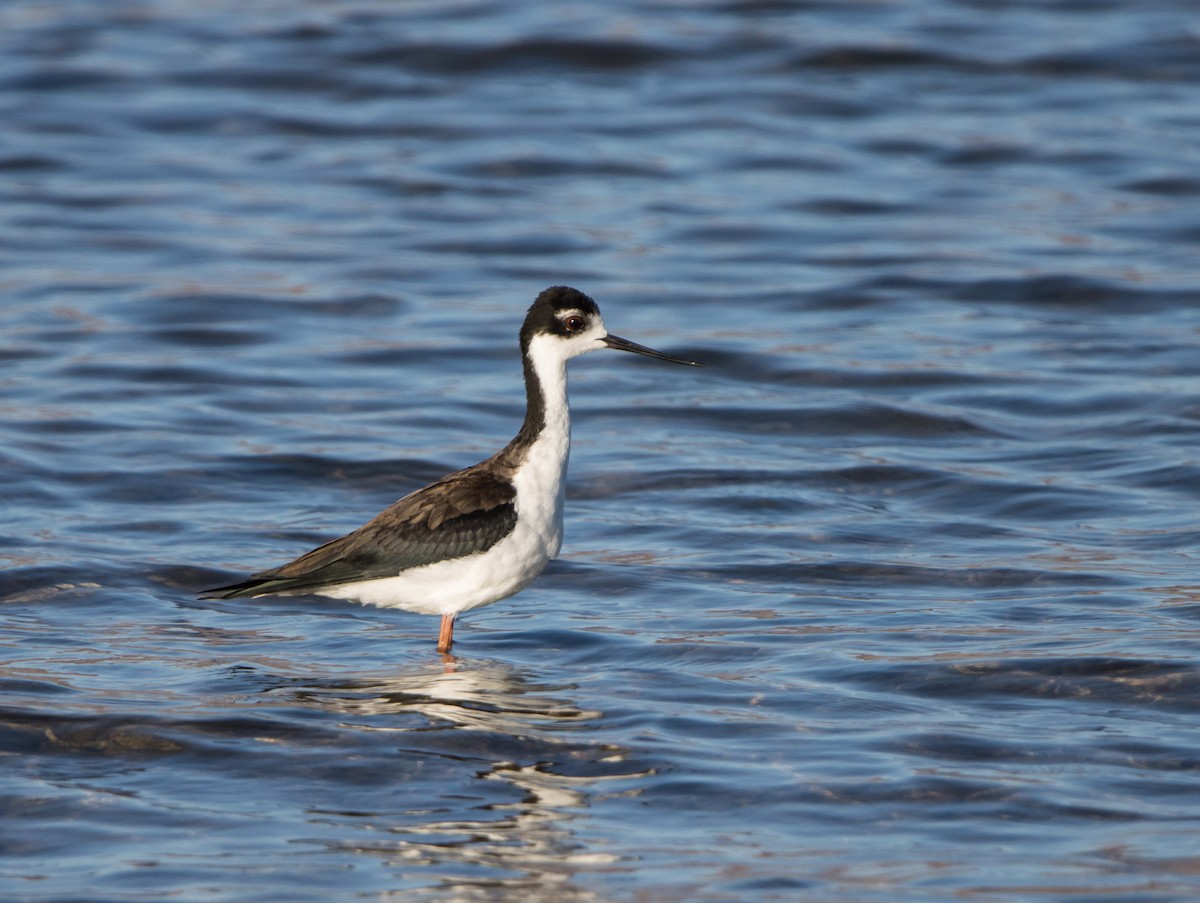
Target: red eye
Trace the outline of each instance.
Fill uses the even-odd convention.
[[[575,332],[583,329],[585,325],[585,321],[583,317],[578,315],[572,315],[567,317],[562,321],[565,328],[568,332]]]

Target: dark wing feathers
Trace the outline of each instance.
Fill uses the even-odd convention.
[[[487,472],[473,468],[455,473],[399,500],[368,523],[353,532],[313,550],[288,564],[255,574],[246,581],[206,591],[205,595],[222,598],[313,590],[341,583],[394,576],[407,569],[488,550],[510,532],[517,521],[514,487]]]

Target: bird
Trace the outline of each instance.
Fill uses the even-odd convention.
[[[652,349],[608,333],[595,300],[569,286],[553,286],[541,292],[526,313],[519,335],[527,408],[518,434],[498,452],[483,461],[450,474],[399,499],[366,524],[283,565],[261,571],[239,582],[202,591],[200,596],[211,599],[307,594],[441,616],[437,651],[445,655],[452,649],[455,618],[462,612],[504,599],[526,588],[560,552],[563,534],[563,513],[570,440],[567,363],[571,358],[602,349],[615,349],[681,365],[704,367],[699,363]]]

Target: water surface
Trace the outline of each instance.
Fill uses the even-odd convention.
[[[0,375],[3,382],[0,683],[0,891],[12,901],[368,899],[606,901],[1191,900],[1200,891],[1198,841],[1200,315],[1196,299],[1200,45],[1190,4],[892,3],[510,4],[15,0],[0,8]],[[412,488],[488,455],[511,437],[523,414],[515,329],[534,294],[550,284],[573,284],[597,298],[614,333],[709,363],[703,372],[601,353],[572,363],[575,425],[564,554],[529,591],[463,618],[452,664],[434,653],[436,619],[315,598],[197,601],[194,591],[282,561],[356,526]]]

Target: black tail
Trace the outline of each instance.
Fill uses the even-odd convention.
[[[269,594],[275,592],[286,591],[286,585],[292,581],[268,578],[251,578],[239,583],[203,590],[198,593],[199,597],[205,599],[228,599],[240,597],[250,597]]]

